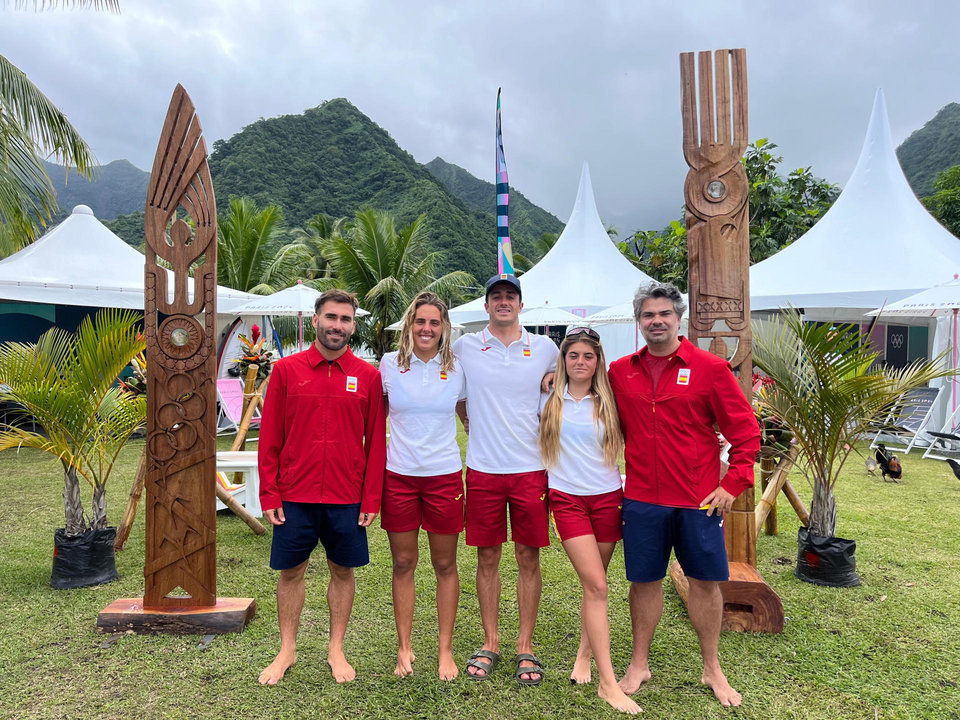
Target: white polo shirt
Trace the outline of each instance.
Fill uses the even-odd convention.
[[[397,351],[382,356],[380,370],[384,394],[388,396],[390,432],[386,464],[387,469],[398,474],[422,477],[452,473],[462,469],[461,455],[456,439],[456,403],[465,397],[464,388],[465,375],[456,359],[453,371],[442,372],[438,355],[424,363],[414,353],[411,357],[409,370],[402,370],[397,363]]]
[[[544,466],[538,450],[540,383],[546,373],[555,370],[559,351],[555,343],[546,336],[530,334],[524,329],[520,338],[506,347],[487,328],[477,333],[464,335],[454,343],[453,349],[463,368],[466,378],[467,411],[469,418],[469,437],[466,459],[468,467],[485,473],[506,474],[542,470]]]
[[[574,495],[595,495],[614,491],[623,488],[619,467],[606,464],[603,453],[603,444],[604,431],[602,421],[594,423],[594,399],[589,394],[578,402],[565,390],[563,402],[563,418],[560,434],[560,449],[557,461],[554,466],[548,469],[548,488]],[[540,408],[549,396],[545,394]]]

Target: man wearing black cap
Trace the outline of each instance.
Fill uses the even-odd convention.
[[[487,283],[485,308],[490,318],[489,325],[478,333],[465,335],[454,343],[454,352],[463,367],[466,381],[466,407],[457,408],[466,427],[469,418],[466,483],[466,543],[478,549],[477,590],[485,643],[467,662],[467,675],[476,680],[487,679],[500,660],[498,622],[501,581],[499,567],[503,543],[507,540],[507,513],[508,507],[518,569],[517,593],[519,617],[516,678],[521,684],[536,685],[543,680],[543,665],[533,653],[533,637],[542,586],[538,550],[549,545],[546,473],[537,446],[541,378],[555,368],[559,349],[547,336],[530,334],[520,326],[518,316],[523,306],[520,283],[513,274],[494,275]]]

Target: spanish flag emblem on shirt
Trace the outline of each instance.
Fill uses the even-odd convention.
[[[524,347],[523,352],[524,357],[531,357],[531,352],[529,347]]]
[[[445,371],[441,371],[440,374],[440,380],[445,381],[448,379],[447,372]]]
[[[346,392],[357,392],[357,378],[353,376],[348,376],[346,379]]]

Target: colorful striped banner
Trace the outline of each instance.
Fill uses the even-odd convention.
[[[508,220],[509,192],[509,183],[502,142],[501,120],[500,90],[498,88],[496,122],[496,158],[497,212],[498,274],[514,274],[511,240],[509,235]]]

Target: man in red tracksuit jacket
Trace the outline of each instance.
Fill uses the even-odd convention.
[[[611,363],[609,375],[617,402],[625,441],[626,477],[623,510],[626,575],[631,584],[630,602],[634,639],[632,660],[620,684],[625,693],[632,694],[651,676],[648,659],[651,640],[662,613],[663,599],[662,583],[672,548],[689,582],[688,612],[699,637],[703,662],[702,680],[724,706],[739,706],[742,696],[729,684],[719,664],[718,647],[723,605],[718,582],[729,579],[723,532],[723,511],[729,510],[736,497],[753,483],[753,466],[759,447],[759,429],[752,409],[726,361],[694,346],[678,333],[685,304],[681,293],[671,284],[652,283],[639,288],[634,301],[635,315],[647,344],[644,349]],[[728,473],[720,481],[720,461],[715,425],[731,445]]]
[[[277,602],[281,647],[274,661],[259,675],[260,684],[276,685],[296,659],[296,639],[305,592],[305,573],[310,555],[318,543],[323,544],[330,575],[327,597],[330,615],[328,663],[337,682],[353,681],[356,673],[343,654],[343,642],[355,595],[354,568],[369,563],[366,530],[379,512],[386,456],[385,421],[382,386],[378,370],[353,355],[347,344],[355,329],[356,296],[341,290],[330,290],[318,297],[312,321],[317,333],[316,341],[305,351],[280,359],[272,371],[262,415],[258,459],[261,505],[273,528],[270,567],[279,571]]]

